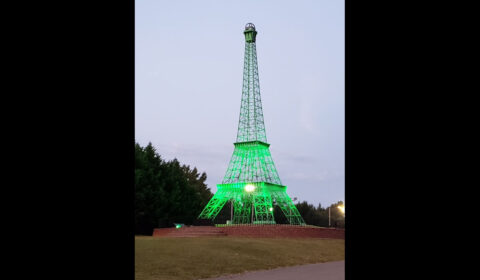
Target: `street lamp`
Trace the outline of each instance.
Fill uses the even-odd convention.
[[[342,205],[338,205],[337,207],[344,215],[345,213],[345,206],[344,204]],[[328,207],[329,211],[329,222],[328,224],[330,228],[331,226],[331,206]]]
[[[330,211],[331,206],[329,206],[328,210],[329,208],[329,220],[328,227],[331,227],[331,209]]]

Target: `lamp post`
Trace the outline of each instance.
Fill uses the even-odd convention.
[[[329,206],[328,210],[329,208],[329,221],[328,226],[331,227],[331,209],[330,211],[331,206]]]
[[[251,223],[253,226],[254,222],[254,203],[252,200],[252,205],[251,209],[252,207],[251,212]]]
[[[342,205],[338,205],[337,207],[344,215],[345,213],[345,206],[344,204]],[[328,207],[329,213],[329,222],[328,224],[330,228],[331,226],[331,206]]]

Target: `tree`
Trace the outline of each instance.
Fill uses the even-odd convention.
[[[135,143],[135,232],[138,233],[148,234],[156,225],[166,206],[165,185],[163,178],[166,172],[164,162],[156,152],[150,142],[147,147],[143,148],[139,145]]]
[[[342,200],[335,203],[326,208],[322,208],[320,203],[317,208],[307,202],[303,201],[296,204],[296,206],[304,220],[305,220],[306,224],[319,226],[322,227],[329,227],[329,207],[330,209],[330,216],[331,226],[341,228],[345,226],[345,218],[343,214],[336,206],[343,205]]]
[[[135,234],[142,234],[151,235],[154,227],[172,227],[174,222],[189,224],[193,222],[206,204],[213,195],[205,183],[207,176],[205,172],[199,174],[196,168],[190,169],[189,166],[183,165],[176,159],[167,162],[162,159],[150,142],[144,149],[137,143],[135,143]]]

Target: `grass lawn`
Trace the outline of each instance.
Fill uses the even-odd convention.
[[[222,237],[208,237],[186,238],[137,236],[135,240],[135,280],[191,280],[262,269],[268,269],[285,266],[343,260],[345,255],[344,240],[308,238],[300,239],[244,238]]]

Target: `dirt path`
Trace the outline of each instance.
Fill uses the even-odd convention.
[[[220,278],[211,278],[208,280],[293,280],[310,280],[314,279],[329,280],[345,280],[345,261],[338,261],[336,262],[331,262],[296,266],[259,271],[249,272],[242,274],[219,277]]]

